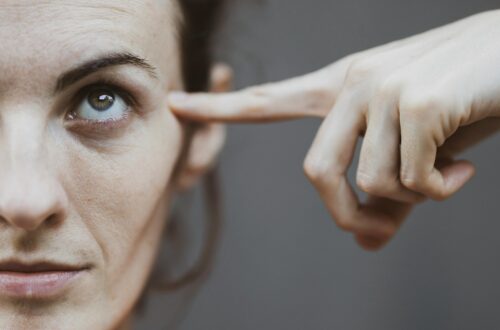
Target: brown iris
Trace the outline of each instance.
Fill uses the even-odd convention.
[[[104,111],[108,109],[113,105],[115,100],[114,95],[113,93],[107,90],[103,89],[98,89],[100,90],[95,90],[90,93],[89,92],[88,98],[87,98],[90,105],[96,110],[100,111]]]

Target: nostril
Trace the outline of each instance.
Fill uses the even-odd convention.
[[[0,218],[1,224],[15,227],[29,231],[33,231],[40,227],[51,228],[57,227],[61,223],[65,213],[64,211],[55,205],[34,205],[22,207],[19,204],[11,203],[8,209],[4,209]]]
[[[51,214],[45,221],[47,227],[56,227],[58,225],[59,221],[59,216],[56,214]]]

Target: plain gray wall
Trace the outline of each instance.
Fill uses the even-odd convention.
[[[221,161],[226,223],[215,267],[209,279],[189,298],[187,309],[178,304],[184,293],[155,297],[150,301],[148,317],[137,322],[140,329],[166,329],[167,315],[185,318],[178,328],[183,330],[230,329],[283,329],[292,330],[315,329],[499,329],[500,265],[499,180],[500,152],[498,135],[463,155],[477,165],[477,176],[450,200],[441,203],[429,202],[416,209],[395,238],[385,249],[376,253],[365,252],[355,244],[352,236],[338,229],[303,173],[302,163],[321,120],[309,119],[281,123],[260,125],[230,125],[227,145]],[[375,0],[295,0],[241,1],[229,0],[231,7],[221,39],[221,56],[236,68],[236,88],[299,75],[326,65],[348,54],[420,32],[478,12],[499,7],[497,0]],[[196,202],[193,217],[202,218],[203,210]]]

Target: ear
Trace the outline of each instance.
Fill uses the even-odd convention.
[[[226,134],[226,129],[225,125],[218,123],[203,123],[194,133],[189,151],[184,166],[180,171],[176,183],[176,190],[181,191],[186,191],[193,187],[197,180],[213,167],[224,145]],[[233,72],[231,68],[224,64],[215,64],[211,71],[210,84],[210,92],[225,92],[230,90],[232,84]]]

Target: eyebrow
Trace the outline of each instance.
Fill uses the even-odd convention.
[[[144,59],[129,52],[116,52],[112,53],[106,54],[94,59],[92,59],[83,63],[72,69],[60,75],[57,80],[56,86],[54,90],[54,94],[60,92],[69,86],[89,75],[102,69],[114,66],[123,65],[133,65],[147,71],[149,75],[158,80],[158,78],[155,67],[150,64]]]

